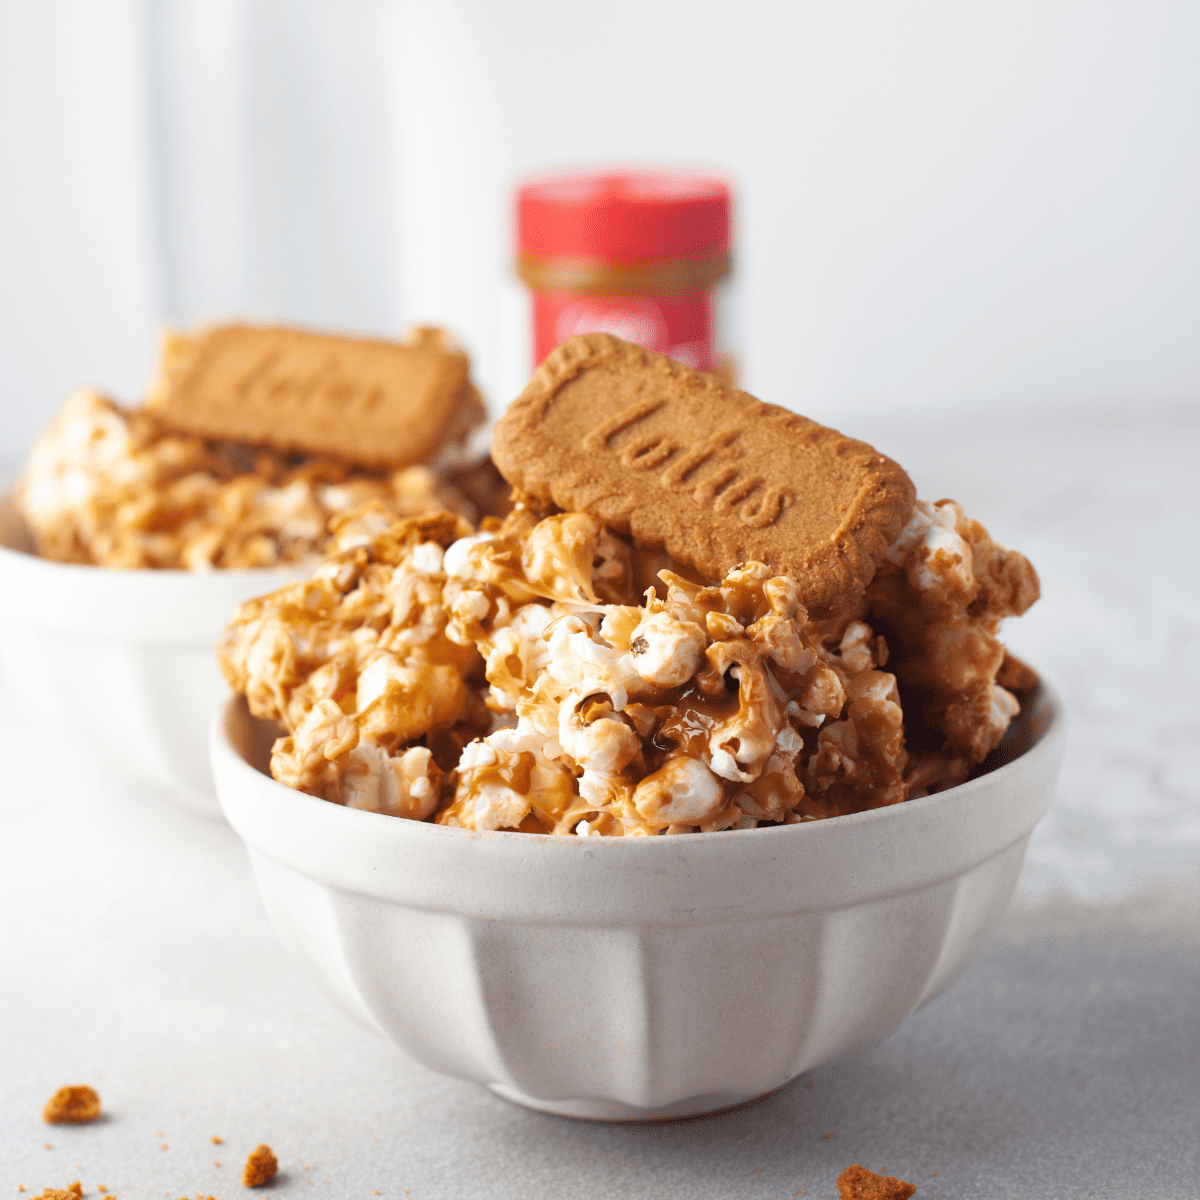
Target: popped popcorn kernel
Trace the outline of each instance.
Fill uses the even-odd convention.
[[[1020,707],[1015,697],[997,680],[1007,657],[997,635],[1002,620],[1024,613],[1039,597],[1039,580],[1027,559],[996,544],[982,525],[966,517],[959,505],[947,499],[933,504],[918,500],[914,514],[866,592],[870,619],[883,630],[893,658],[888,664],[916,702],[908,715],[945,739],[941,749],[914,754],[911,796],[959,783],[997,744]],[[1026,688],[1036,683],[1036,674],[1027,670],[1012,674]]]
[[[451,512],[394,522],[375,504],[339,516],[333,545],[312,579],[242,605],[218,646],[223,670],[256,715],[276,720],[285,731],[272,750],[271,772],[288,785],[349,807],[480,831],[509,830],[585,837],[674,835],[796,823],[892,804],[960,782],[1005,731],[1020,705],[995,679],[1005,656],[995,636],[1000,620],[1036,597],[1036,576],[1020,556],[1001,550],[953,504],[920,505],[867,594],[842,614],[811,620],[796,582],[756,562],[741,563],[717,584],[697,581],[666,564],[640,599],[633,591],[650,559],[587,513],[538,513],[519,495],[511,513],[479,532]],[[1004,678],[1025,681],[1027,669],[1013,660]]]
[[[42,557],[62,562],[126,568],[169,568],[193,571],[263,567],[315,558],[329,543],[328,521],[374,500],[387,515],[376,524],[447,508],[470,511],[464,498],[426,466],[384,471],[357,468],[333,459],[280,453],[236,443],[220,442],[172,431],[151,408],[126,409],[96,391],[83,389],[70,396],[50,426],[37,438],[27,461],[16,499]]]

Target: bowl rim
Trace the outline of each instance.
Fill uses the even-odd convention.
[[[215,773],[220,777],[221,760],[228,761],[241,777],[252,781],[251,786],[264,787],[277,799],[285,793],[308,809],[312,804],[341,810],[351,816],[333,819],[359,821],[364,834],[373,827],[380,830],[395,829],[397,821],[414,837],[484,838],[495,844],[501,839],[522,845],[573,844],[593,849],[602,846],[648,843],[672,846],[706,844],[735,844],[749,837],[796,836],[788,831],[817,828],[869,826],[881,822],[907,819],[900,812],[917,815],[1001,785],[1010,776],[1029,769],[1040,760],[1060,753],[1066,734],[1066,713],[1059,691],[1039,671],[1039,683],[1023,707],[1032,710],[1035,704],[1044,703],[1049,715],[1044,728],[1029,747],[1000,766],[943,791],[886,806],[793,824],[750,829],[691,833],[685,836],[582,837],[520,832],[515,830],[470,830],[350,808],[291,788],[258,769],[237,749],[229,730],[240,709],[250,716],[244,695],[232,694],[214,716],[211,732],[211,747]],[[223,810],[226,801],[218,790]]]

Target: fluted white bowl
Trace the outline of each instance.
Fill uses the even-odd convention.
[[[215,660],[214,642],[239,603],[310,574],[311,566],[195,573],[179,570],[127,570],[57,563],[36,556],[29,533],[10,495],[0,496],[0,665],[16,695],[67,739],[83,742],[116,765],[191,811],[220,818],[209,761],[208,738],[213,713],[230,693]]]
[[[761,1096],[814,1066],[886,1038],[915,1008],[950,984],[975,954],[1011,898],[1031,831],[1048,808],[1063,749],[1063,713],[1054,692],[1044,686],[995,753],[996,769],[940,795],[825,821],[769,829],[629,839],[555,837],[506,832],[476,833],[352,810],[288,789],[264,773],[276,727],[250,717],[242,699],[229,701],[213,726],[213,771],[227,819],[247,844],[263,900],[280,938],[347,1014],[391,1040],[433,1071],[480,1082],[513,1101],[564,1115],[604,1119],[657,1119],[711,1111]]]

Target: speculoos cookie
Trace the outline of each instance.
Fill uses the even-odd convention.
[[[593,514],[643,547],[660,548],[708,579],[720,579],[742,561],[759,561],[797,581],[806,605],[816,617],[842,608],[859,597],[914,510],[915,489],[904,469],[866,444],[720,383],[717,379],[604,333],[570,337],[550,354],[495,427],[492,455],[506,480],[537,503]]]
[[[487,412],[470,380],[468,357],[440,330],[418,329],[405,341],[345,337],[296,329],[233,323],[213,326],[194,333],[169,332],[164,338],[161,370],[147,397],[147,405],[173,428],[204,437],[268,446],[277,451],[329,455],[364,465],[402,467],[431,460],[446,443],[462,441]]]

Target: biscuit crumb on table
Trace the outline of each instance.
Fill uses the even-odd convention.
[[[100,1098],[94,1089],[86,1085],[73,1085],[59,1088],[46,1104],[42,1114],[45,1123],[88,1123],[100,1116],[101,1108]]]
[[[269,1146],[260,1143],[247,1159],[243,1174],[243,1182],[246,1187],[258,1187],[267,1184],[276,1176],[278,1169],[277,1158]]]
[[[83,1195],[81,1181],[74,1181],[67,1189],[45,1188],[41,1194],[33,1198],[33,1200],[78,1200]]]
[[[879,1175],[857,1164],[853,1164],[839,1175],[836,1182],[841,1200],[907,1200],[916,1193],[915,1186],[890,1176]]]

